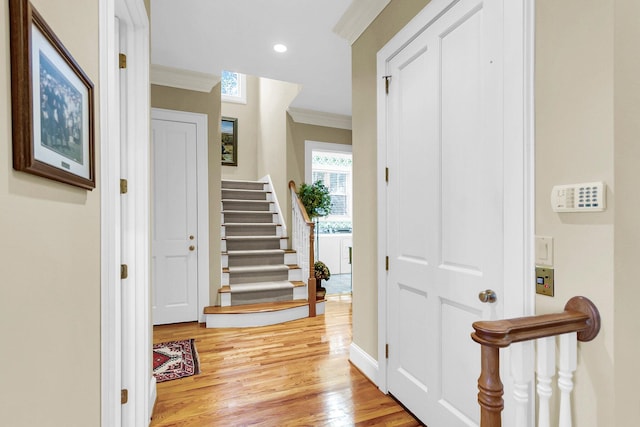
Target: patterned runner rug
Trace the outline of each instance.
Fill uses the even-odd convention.
[[[195,346],[194,339],[187,339],[189,340],[173,341],[153,345],[153,373],[157,382],[161,382],[191,376],[199,373],[199,366],[198,355]]]

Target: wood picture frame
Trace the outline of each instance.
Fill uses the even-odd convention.
[[[222,117],[221,124],[221,149],[222,147],[221,160],[223,166],[237,166],[238,164],[237,152],[238,126],[238,118]]]
[[[13,161],[14,169],[90,190],[95,189],[94,85],[42,17],[28,0],[9,0],[12,101]]]

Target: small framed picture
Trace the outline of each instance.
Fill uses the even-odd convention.
[[[237,135],[238,119],[236,118],[222,117],[221,124],[221,143],[222,153],[221,155],[222,165],[227,166],[238,166],[237,151]]]
[[[94,101],[93,84],[44,20],[28,0],[9,0],[10,13],[13,144],[13,168],[18,170],[55,180],[90,190],[95,188]]]

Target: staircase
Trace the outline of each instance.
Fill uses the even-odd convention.
[[[279,205],[268,176],[259,181],[222,180],[221,248],[222,260],[221,287],[219,291],[219,305],[205,308],[206,327],[238,327],[268,325],[308,317],[309,311],[306,273],[298,265],[295,251],[288,249],[288,240]],[[316,313],[323,314],[324,300],[316,304]]]

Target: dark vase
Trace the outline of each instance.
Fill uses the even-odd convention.
[[[322,287],[322,279],[316,279],[316,298],[319,299],[324,299],[326,294],[326,288]]]

